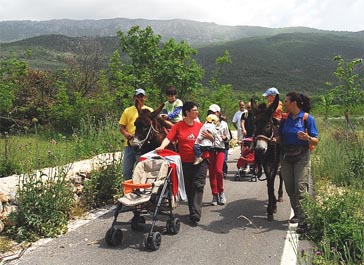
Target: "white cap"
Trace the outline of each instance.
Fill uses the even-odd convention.
[[[214,112],[220,112],[221,111],[220,107],[216,104],[211,104],[213,105],[210,105],[208,110]]]
[[[135,90],[134,95],[135,96],[139,95],[140,94],[144,95],[145,96],[146,95],[145,90],[144,90],[140,88],[139,88]]]
[[[277,95],[278,93],[279,95],[279,91],[274,87],[270,87],[272,88],[268,88],[265,92],[266,93],[262,94],[264,97],[272,95],[273,96]]]

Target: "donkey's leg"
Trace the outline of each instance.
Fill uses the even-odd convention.
[[[267,176],[267,185],[268,195],[268,199],[267,216],[269,221],[273,221],[274,219],[274,214],[277,210],[277,200],[275,196],[274,187],[275,178],[276,170],[273,168],[269,168],[269,170],[265,171]]]
[[[279,181],[278,196],[278,202],[283,202],[283,179],[281,175],[281,171],[280,168],[278,173],[279,177]]]

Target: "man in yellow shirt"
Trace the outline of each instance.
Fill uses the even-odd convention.
[[[137,88],[134,93],[134,98],[135,104],[129,107],[124,110],[119,121],[120,128],[119,130],[126,140],[124,145],[123,164],[122,166],[123,176],[126,181],[132,178],[133,171],[135,163],[139,160],[139,155],[135,153],[132,147],[128,145],[128,141],[132,138],[134,134],[136,129],[134,123],[137,118],[139,114],[138,112],[137,105],[141,109],[148,109],[153,112],[153,109],[145,105],[146,98],[146,94],[143,89]]]

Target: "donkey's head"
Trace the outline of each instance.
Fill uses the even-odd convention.
[[[274,101],[268,106],[264,103],[257,105],[255,101],[251,98],[251,104],[254,116],[255,116],[255,139],[256,145],[255,150],[257,154],[265,154],[268,148],[269,143],[272,139],[275,131],[275,126],[273,121],[272,116],[278,106],[279,102],[279,95],[276,95]]]

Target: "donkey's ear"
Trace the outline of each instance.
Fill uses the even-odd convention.
[[[258,111],[258,107],[256,102],[252,97],[250,101],[251,103],[251,107],[254,115],[256,115],[256,114]]]
[[[157,116],[162,110],[165,104],[163,102],[160,106],[151,113],[151,116],[154,120],[155,116],[156,118]]]
[[[274,113],[278,106],[279,102],[279,95],[278,93],[275,97],[275,98],[272,104],[271,103],[269,107],[268,110],[270,113]]]

